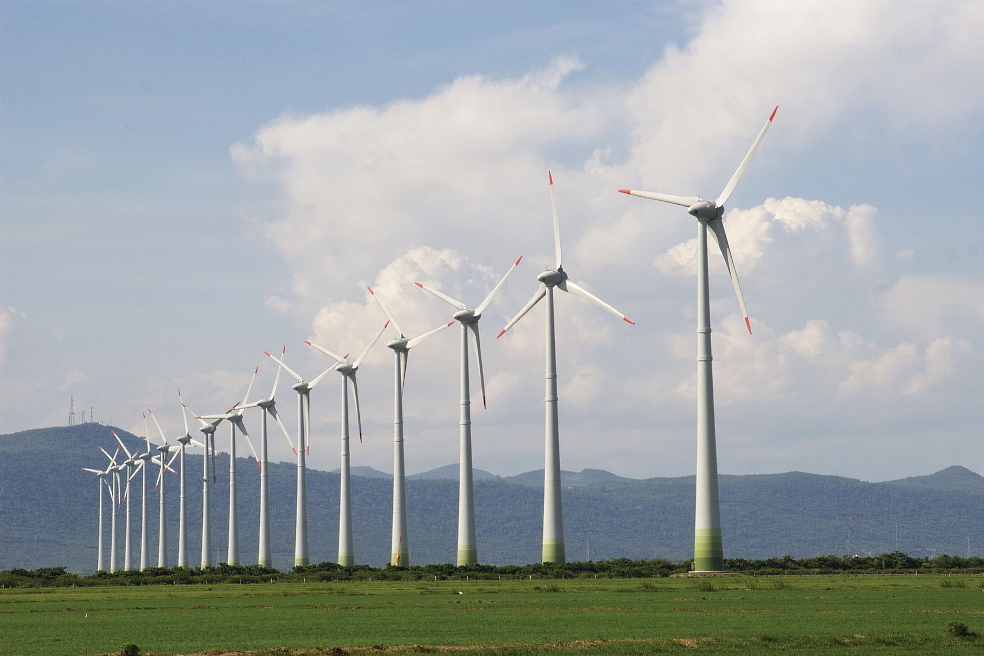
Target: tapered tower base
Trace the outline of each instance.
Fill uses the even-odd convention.
[[[703,572],[719,572],[724,571],[722,534],[721,529],[695,529],[694,571]]]
[[[473,545],[471,546],[466,546],[458,545],[457,565],[458,567],[478,564],[477,563],[477,547]]]
[[[566,563],[564,541],[562,540],[544,540],[542,548],[542,562],[561,563]]]

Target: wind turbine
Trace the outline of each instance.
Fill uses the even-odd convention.
[[[198,417],[200,419],[225,420],[230,423],[229,507],[227,565],[240,565],[240,555],[238,535],[238,504],[236,458],[236,434],[237,428],[243,434],[258,464],[259,460],[243,421],[243,412],[242,408],[246,403],[258,371],[257,366],[242,402],[234,406],[226,413],[219,415],[206,415]]]
[[[474,336],[476,355],[478,361],[483,404],[486,408],[485,384],[478,323],[483,313],[521,261],[521,255],[483,301],[474,309],[468,308],[465,304],[418,282],[414,284],[456,308],[453,318],[461,324],[460,355],[459,447],[459,503],[457,561],[459,567],[478,563],[474,505],[474,495],[471,438],[469,354],[469,330]]]
[[[203,455],[202,494],[202,529],[201,552],[201,569],[212,567],[212,555],[210,517],[210,488],[215,482],[215,466],[214,459],[216,454],[214,434],[217,426],[221,423],[221,419],[206,422],[190,409],[182,400],[181,403],[183,412],[188,412],[197,419],[201,425],[199,429],[202,434],[205,451]],[[182,397],[179,389],[179,399]]]
[[[147,467],[148,461],[152,461],[153,457],[149,439],[149,433],[147,429],[146,413],[142,413],[144,422],[146,448],[146,452],[140,454],[141,484],[141,536],[140,559],[140,567],[141,571],[146,569],[149,565],[149,545],[147,521]]]
[[[106,472],[113,475],[112,482],[109,486],[110,492],[110,499],[112,503],[111,528],[110,553],[110,567],[109,572],[113,574],[116,570],[116,557],[117,553],[116,542],[116,518],[119,495],[119,475],[123,465],[116,464],[116,457],[120,449],[118,448],[112,457],[99,445],[100,451],[108,458],[110,462]]]
[[[192,441],[187,429],[187,421],[184,415],[184,408],[182,412],[185,426],[185,433],[177,438],[179,446],[170,448],[175,450],[175,455],[171,458],[177,457],[179,461],[179,529],[178,544],[177,567],[188,568],[187,531],[186,492],[185,457],[185,453],[188,443]],[[159,423],[152,414],[153,419],[166,445],[166,439]]]
[[[100,470],[82,467],[82,470],[96,474],[99,485],[99,502],[98,525],[97,571],[104,571],[104,541],[103,486],[110,487],[106,480],[109,475],[109,470]]]
[[[333,365],[309,382],[305,381],[302,377],[284,364],[282,360],[275,357],[268,352],[264,352],[298,382],[291,387],[298,393],[298,426],[297,473],[295,528],[295,545],[294,566],[309,565],[306,490],[306,467],[305,460],[306,452],[309,448],[310,396],[311,390],[339,365]]]
[[[160,469],[157,482],[155,486],[159,488],[159,511],[158,568],[167,568],[167,540],[166,517],[166,483],[165,470],[170,470],[170,465],[177,456],[177,449],[168,443],[164,434],[152,411],[148,408],[148,412],[159,430],[163,443],[156,448],[160,454],[159,459]],[[169,452],[173,452],[170,461],[166,457]]]
[[[554,309],[554,288],[582,297],[630,324],[634,323],[621,313],[570,280],[562,265],[559,219],[554,191],[552,174],[548,171],[553,219],[555,256],[555,268],[547,270],[537,276],[541,284],[529,302],[506,325],[496,337],[500,337],[515,324],[542,299],[546,298],[545,450],[544,495],[542,562],[565,563],[565,549],[563,527],[561,493],[558,401]]]
[[[339,518],[338,564],[347,567],[355,565],[352,531],[349,433],[348,389],[350,381],[353,389],[358,421],[360,444],[362,440],[362,429],[356,373],[362,361],[384,332],[389,323],[388,321],[354,362],[349,362],[347,356],[339,356],[309,341],[304,342],[310,346],[336,360],[335,370],[342,374],[343,382],[341,433],[340,495]]]
[[[389,323],[398,337],[386,345],[393,350],[395,357],[394,394],[394,468],[391,555],[390,563],[396,567],[409,565],[409,546],[407,526],[406,504],[403,416],[403,393],[409,350],[435,334],[453,325],[454,321],[449,322],[418,337],[411,339],[407,339],[395,320],[372,289],[368,287],[370,294],[389,319]]]
[[[736,171],[717,199],[712,201],[697,197],[682,197],[659,193],[625,189],[619,189],[623,193],[683,206],[698,221],[698,244],[697,371],[697,456],[694,571],[720,571],[724,569],[719,499],[713,398],[712,364],[707,252],[707,228],[711,229],[724,258],[749,334],[751,328],[723,223],[724,206],[762,141],[778,109],[778,105],[771,114]]]
[[[124,563],[124,570],[128,571],[133,570],[131,556],[132,552],[131,545],[131,514],[130,481],[138,465],[138,454],[131,453],[126,447],[115,431],[111,430],[112,434],[122,448],[128,458],[121,464],[127,468],[126,484],[124,498],[126,504],[125,515]]]
[[[270,537],[268,463],[268,415],[274,419],[280,427],[292,450],[296,451],[288,433],[276,409],[275,395],[279,382],[282,367],[278,367],[272,389],[268,397],[251,403],[240,406],[240,410],[257,406],[263,410],[261,429],[260,463],[260,495],[259,528],[258,563],[261,567],[272,568],[272,559]],[[285,354],[285,345],[281,354]]]

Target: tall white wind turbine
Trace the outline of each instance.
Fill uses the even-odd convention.
[[[206,415],[197,417],[201,420],[224,420],[230,423],[230,453],[229,488],[229,507],[227,557],[226,564],[231,565],[240,565],[237,476],[236,463],[236,433],[238,429],[246,439],[251,452],[259,465],[259,460],[243,421],[243,407],[246,403],[258,371],[257,366],[243,400],[225,413],[220,415]]]
[[[176,452],[172,459],[177,456],[179,463],[179,526],[177,560],[177,567],[185,568],[189,567],[187,543],[187,522],[185,453],[188,443],[192,441],[187,429],[187,421],[182,407],[182,416],[185,426],[185,433],[177,438],[179,447],[170,447]],[[160,433],[162,440],[166,441],[165,434],[156,418],[152,413],[152,418]]]
[[[123,495],[125,503],[124,565],[124,570],[129,571],[133,569],[131,539],[131,511],[130,482],[137,468],[141,462],[138,457],[139,453],[131,453],[116,433],[111,429],[111,433],[122,448],[127,457],[121,464],[126,467],[126,476],[125,491]]]
[[[298,393],[298,416],[297,473],[295,525],[295,543],[294,566],[309,565],[309,553],[306,492],[306,453],[309,449],[310,429],[310,391],[339,365],[333,365],[309,382],[284,364],[283,360],[277,358],[268,352],[264,352],[298,382],[291,387]]]
[[[474,505],[470,401],[469,348],[469,331],[474,336],[475,348],[479,369],[483,406],[486,406],[484,375],[479,328],[479,322],[483,313],[521,261],[521,255],[483,301],[472,310],[463,303],[418,282],[417,286],[439,298],[457,309],[452,318],[461,324],[460,353],[459,448],[459,510],[457,556],[457,566],[471,565],[478,563]]]
[[[178,455],[177,448],[169,444],[151,409],[147,410],[161,434],[162,444],[156,448],[160,454],[158,462],[160,469],[155,487],[159,492],[159,520],[158,543],[158,568],[168,568],[166,509],[166,482],[165,471],[170,470],[170,465]],[[169,461],[167,457],[168,453],[173,453]]]
[[[257,407],[261,408],[263,412],[262,416],[260,450],[260,496],[259,523],[258,563],[261,567],[272,568],[272,558],[270,536],[268,463],[268,416],[273,418],[280,427],[288,443],[295,452],[293,443],[276,409],[275,394],[280,381],[281,368],[278,367],[272,389],[268,397],[251,403],[239,406],[242,409]],[[284,347],[282,354],[286,352]]]
[[[506,325],[496,337],[500,337],[514,325],[542,299],[546,298],[546,313],[545,436],[544,506],[543,521],[542,562],[565,563],[565,550],[561,498],[561,476],[559,434],[559,423],[554,306],[554,288],[582,297],[630,324],[634,323],[617,310],[599,299],[569,279],[567,272],[563,269],[558,211],[555,198],[552,173],[548,172],[553,220],[555,255],[555,268],[547,270],[537,276],[541,284],[529,302]]]
[[[116,518],[120,495],[119,493],[120,487],[119,481],[120,473],[124,466],[116,462],[116,458],[119,452],[119,447],[111,457],[100,445],[99,449],[109,460],[109,465],[106,471],[113,476],[109,485],[110,495],[110,499],[112,503],[110,549],[109,572],[113,574],[116,570],[116,558],[117,554],[116,539],[117,530],[116,525]]]
[[[148,462],[154,458],[150,444],[149,435],[147,428],[146,413],[142,413],[144,422],[145,434],[146,451],[138,456],[140,460],[141,480],[141,534],[140,557],[140,570],[146,570],[149,566],[149,540],[147,518],[147,468]]]
[[[210,492],[212,485],[216,484],[215,467],[215,458],[216,454],[214,433],[223,419],[218,419],[206,422],[195,413],[181,400],[182,412],[188,412],[198,420],[200,424],[199,430],[202,434],[204,447],[202,483],[202,522],[201,545],[201,568],[208,568],[213,566],[212,557],[211,530],[211,515]],[[179,399],[182,397],[179,389]]]
[[[705,200],[700,197],[683,197],[654,192],[620,189],[621,193],[683,206],[698,221],[698,244],[697,371],[697,454],[694,571],[720,571],[724,568],[723,543],[720,518],[713,394],[711,338],[707,253],[707,228],[711,229],[723,256],[749,333],[751,329],[731,252],[723,224],[724,206],[762,141],[778,109],[778,105],[772,112],[735,173],[716,200]]]
[[[380,300],[371,287],[367,289],[389,320],[389,324],[395,332],[397,337],[386,345],[393,350],[395,357],[394,390],[394,468],[391,555],[390,565],[407,567],[410,563],[409,537],[407,524],[404,445],[403,412],[403,394],[406,371],[410,349],[455,323],[452,321],[410,340],[406,337],[393,317]]]
[[[100,470],[82,467],[82,470],[96,474],[99,486],[99,502],[98,523],[97,556],[97,571],[104,571],[104,514],[103,487],[109,487],[109,483],[105,480],[109,477],[109,470]]]
[[[350,382],[353,389],[358,421],[360,444],[362,440],[362,427],[356,373],[363,360],[382,335],[388,325],[388,321],[354,362],[349,362],[347,356],[339,356],[309,341],[304,343],[336,360],[335,370],[341,374],[343,383],[341,431],[339,526],[338,553],[337,564],[349,567],[355,565],[354,546],[352,532],[351,503],[349,419],[348,392]]]

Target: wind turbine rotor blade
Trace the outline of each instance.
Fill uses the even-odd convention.
[[[552,173],[548,170],[549,185],[553,218],[555,257],[556,262],[555,269],[560,269],[562,265],[562,254],[560,237],[559,218],[556,202],[552,177]]]
[[[703,200],[699,197],[685,197],[653,192],[625,189],[618,189],[619,192],[634,196],[680,205],[685,207],[689,207]]]
[[[455,324],[455,321],[451,321],[426,333],[408,341],[407,344],[407,349],[412,349],[412,348],[440,332]]]
[[[148,413],[149,413],[157,428],[160,434],[163,444],[167,445],[167,440],[161,427],[155,416],[152,411],[153,410],[148,409]]]
[[[204,449],[207,448],[206,445],[196,440],[192,439],[189,442],[189,444],[195,447]]]
[[[126,447],[125,445],[119,437],[115,432],[111,430],[112,434],[119,444],[123,449],[127,456],[127,459],[130,460],[134,457],[133,456]]]
[[[249,435],[244,426],[242,421],[238,422],[238,426],[243,435],[246,439],[249,448],[252,454],[258,465],[260,465],[260,460]]]
[[[268,352],[264,351],[265,354],[276,362],[277,362],[279,366],[295,379],[299,383],[304,382],[302,377],[291,369],[280,360]]]
[[[481,347],[479,327],[478,322],[468,324],[468,327],[473,333],[480,374],[480,380],[482,395],[483,407],[487,408],[484,375],[484,370]]]
[[[274,419],[280,427],[292,450],[296,454],[296,449],[294,446],[289,434],[278,413],[275,406],[271,406],[265,409]]]
[[[267,398],[270,399],[274,399],[275,397],[276,391],[279,384],[279,380],[282,368],[278,366],[273,385],[271,392]],[[282,359],[284,355],[285,357],[286,346],[285,344],[282,351]]]
[[[634,325],[634,322],[629,319],[616,309],[604,302],[569,279],[558,285],[562,290],[581,297],[591,302],[612,314],[622,319],[626,322]]]
[[[186,436],[190,434],[187,418],[187,414],[188,410],[183,401],[180,389],[178,389],[179,402],[182,408],[181,412]]]
[[[446,295],[419,282],[414,283],[423,290],[430,293],[435,296],[448,303],[459,310],[464,310],[468,309],[466,305]]]
[[[180,450],[175,450],[172,455],[170,459],[165,466],[165,469],[173,473],[177,474],[177,471],[172,468],[171,469],[171,465],[179,455]]]
[[[304,343],[336,360],[340,364],[346,363],[346,358],[338,355],[320,346],[309,341],[305,340]]]
[[[356,373],[346,374],[351,380],[356,408],[357,414],[357,419],[359,430],[359,435],[360,443],[364,442],[363,441],[362,427],[360,406]]]
[[[506,281],[518,266],[522,259],[521,255],[512,266],[483,301],[475,310],[475,315],[481,315],[498,293],[504,285]]]
[[[755,140],[733,176],[719,196],[715,203],[718,207],[722,207],[726,203],[751,160],[762,141],[768,129],[771,125],[779,106],[776,106]]]
[[[396,333],[398,338],[404,338],[405,336],[403,332],[398,325],[396,321],[371,287],[367,287],[373,299],[376,303],[383,311]]]
[[[405,382],[408,365],[409,353],[409,344],[408,346],[408,350],[397,353],[398,360],[400,368],[401,388],[401,400],[405,389]],[[453,325],[453,321],[446,325]]]
[[[242,402],[236,407],[240,407],[246,404],[253,385],[255,381],[256,377],[258,373],[258,366],[254,369],[254,373],[245,395]]]
[[[752,332],[748,315],[745,305],[738,278],[727,237],[724,229],[722,220],[719,218],[708,221],[707,224],[711,229],[721,251],[730,274],[731,278],[747,328],[750,334]]]
[[[86,471],[91,472],[97,474],[101,474],[104,473],[100,470],[93,469],[84,467],[80,468],[84,471]]]
[[[354,368],[358,368],[358,367],[373,347],[379,340],[389,325],[389,321],[387,321],[370,343],[352,364]]]
[[[497,335],[497,339],[500,337],[514,325],[544,297],[546,293],[546,286],[541,283],[541,285],[530,300],[506,325]]]
[[[308,384],[308,390],[312,389],[319,383],[331,372],[337,369],[340,365],[340,363],[334,364],[323,372],[309,383]]]

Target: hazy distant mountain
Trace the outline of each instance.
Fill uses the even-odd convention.
[[[561,485],[566,486],[577,486],[608,482],[638,480],[619,476],[607,471],[595,469],[585,469],[580,472],[561,471]],[[503,477],[503,481],[519,485],[542,488],[544,483],[544,470],[540,469],[513,476]]]
[[[359,476],[369,478],[375,478],[392,479],[393,475],[368,466],[350,466],[350,472],[351,476]],[[334,469],[329,473],[337,475],[340,475],[340,469]]]
[[[721,476],[720,485],[725,552],[728,557],[756,558],[855,553],[884,553],[899,549],[915,556],[968,553],[984,553],[984,478],[957,465],[933,474],[880,483],[797,472],[767,475]],[[34,430],[0,436],[0,569],[63,566],[78,572],[92,572],[96,562],[98,487],[96,476],[79,468],[106,464],[95,446],[111,447],[110,427],[92,423],[78,426]],[[694,476],[633,480],[598,470],[563,473],[563,511],[568,560],[660,557],[679,561],[693,555]],[[542,524],[542,471],[504,478],[476,472],[475,495],[479,562],[494,564],[523,564],[539,560]],[[455,561],[458,499],[457,464],[417,475],[407,482],[408,534],[405,541],[414,563],[446,563]],[[387,562],[391,548],[392,476],[369,468],[353,468],[352,505],[356,562],[380,566]],[[339,492],[339,474],[311,469],[307,470],[311,562],[336,560]],[[296,473],[293,463],[269,464],[273,561],[278,570],[292,567]],[[243,563],[255,562],[258,519],[258,476],[256,467],[243,457],[238,476],[240,539]],[[216,563],[224,558],[227,531],[228,455],[217,458],[218,481],[212,489],[213,556]],[[201,492],[197,474],[188,492],[188,540],[192,563],[200,558]],[[171,564],[176,556],[178,476],[168,475],[167,498]],[[147,508],[152,560],[156,563],[157,496],[153,492]],[[139,546],[140,475],[132,481],[134,541]],[[144,441],[116,428],[131,450],[143,448]],[[187,455],[188,471],[201,472],[201,455]],[[110,506],[105,504],[107,549]],[[121,532],[125,518],[121,510],[116,518]],[[151,469],[151,489],[158,473]]]
[[[450,464],[445,466],[434,469],[424,472],[407,476],[407,480],[449,480],[458,481],[460,468],[458,464]],[[473,481],[499,480],[501,477],[481,469],[473,468]]]

